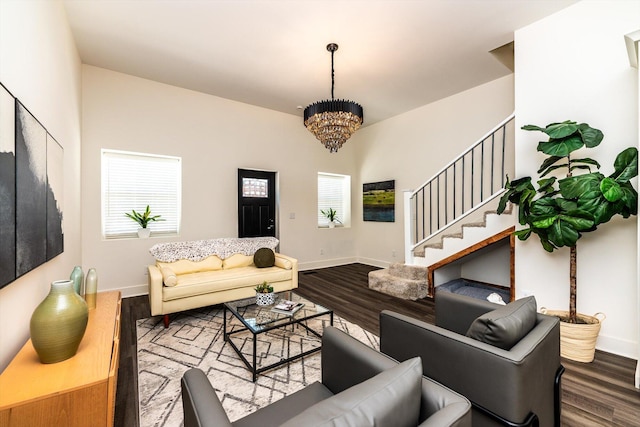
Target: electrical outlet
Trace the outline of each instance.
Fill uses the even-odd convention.
[[[148,274],[148,266],[145,265],[144,268],[144,275],[147,276]]]
[[[392,250],[392,257],[395,258],[396,256],[396,251],[394,250]]]
[[[324,250],[322,249],[320,249],[320,255],[323,255],[324,254]]]

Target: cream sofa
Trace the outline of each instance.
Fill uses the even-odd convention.
[[[210,254],[203,259],[196,261],[184,258],[173,261],[163,261],[156,259],[156,264],[148,266],[149,298],[152,316],[164,315],[165,328],[169,323],[169,314],[182,311],[255,296],[255,286],[265,281],[273,286],[275,293],[298,288],[298,260],[275,252],[275,261],[273,267],[257,268],[252,259],[257,246],[268,247],[278,245],[272,241],[267,244],[262,240],[240,239],[225,239],[225,251],[211,251],[209,247],[204,253],[217,252],[219,254]],[[202,253],[195,255],[191,247],[190,250],[181,250],[177,253],[183,252],[196,259],[202,257]],[[242,249],[237,249],[240,253],[228,254],[234,251],[237,242],[241,243]],[[159,245],[155,245],[150,251],[153,255]],[[246,248],[247,241],[254,247]],[[177,257],[174,251],[169,259]],[[214,241],[198,241],[197,243]],[[162,255],[155,258],[163,259]],[[223,239],[215,239],[216,242]]]

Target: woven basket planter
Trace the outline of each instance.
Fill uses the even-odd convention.
[[[570,360],[587,363],[592,362],[594,358],[596,341],[601,327],[601,322],[607,317],[602,313],[597,313],[592,316],[577,313],[577,317],[585,323],[583,324],[574,324],[560,321],[560,336],[561,356]],[[570,315],[568,311],[553,311],[542,308],[541,313],[562,318],[566,318]]]

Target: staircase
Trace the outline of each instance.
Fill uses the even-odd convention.
[[[480,248],[487,242],[514,226],[514,219],[510,208],[501,215],[497,215],[496,209],[506,180],[506,175],[514,176],[514,115],[512,114],[447,165],[415,191],[405,193],[404,207],[405,217],[405,264],[397,263],[386,269],[369,273],[369,287],[391,295],[409,299],[415,299],[433,296],[432,272],[429,268],[471,248]]]

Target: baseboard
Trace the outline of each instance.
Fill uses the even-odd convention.
[[[364,264],[381,268],[389,268],[392,263],[387,261],[377,260],[369,258],[364,258],[360,257],[357,262]]]
[[[340,258],[324,260],[299,263],[298,266],[299,271],[311,270],[321,268],[325,268],[337,266],[341,265],[345,265],[354,263],[359,262],[357,258],[353,257],[348,257],[344,258]]]
[[[129,297],[133,297],[143,295],[148,295],[148,284],[143,284],[137,285],[121,288],[115,289],[109,289],[111,290],[119,290],[123,298]]]
[[[599,350],[625,357],[635,360],[639,360],[640,356],[638,353],[638,343],[636,342],[625,340],[604,335],[600,333],[597,340],[596,347]]]

